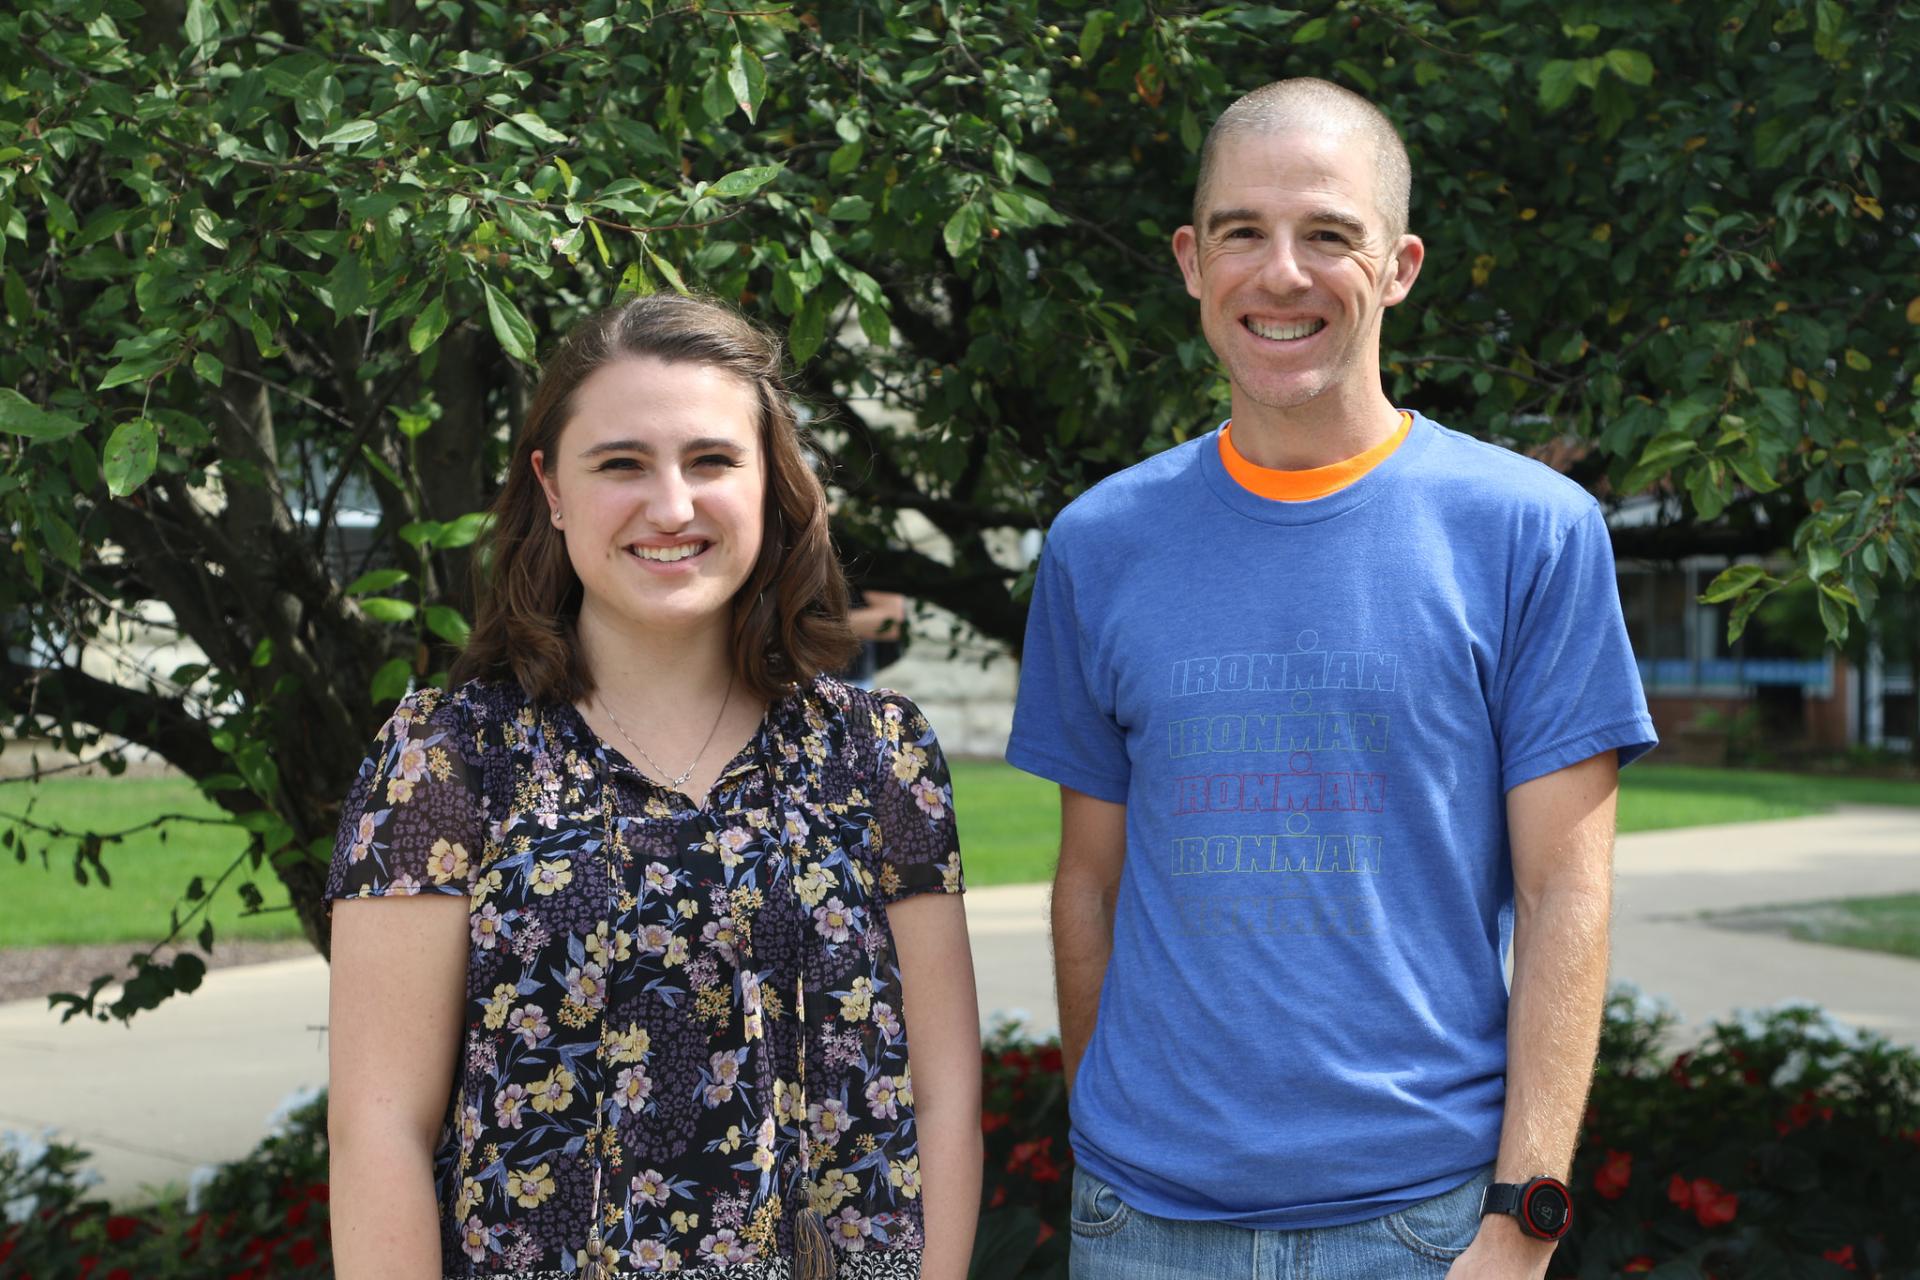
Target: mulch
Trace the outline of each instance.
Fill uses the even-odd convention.
[[[146,951],[144,947],[125,942],[109,944],[0,949],[0,1003],[41,998],[55,992],[65,991],[83,994],[92,980],[102,973],[111,974],[117,979],[128,972],[130,956]],[[313,947],[303,940],[279,941],[230,940],[218,942],[210,956],[188,947],[205,961],[209,970],[314,955]],[[155,958],[163,962],[170,961],[176,950],[168,947]]]

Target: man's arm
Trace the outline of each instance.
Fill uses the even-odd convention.
[[[1596,1057],[1606,987],[1613,844],[1618,773],[1616,752],[1610,751],[1512,788],[1506,799],[1515,886],[1514,965],[1508,1016],[1508,1055],[1505,1109],[1494,1180],[1521,1183],[1536,1176],[1568,1177]],[[1513,1218],[1497,1214],[1484,1219],[1473,1245],[1450,1270],[1453,1280],[1482,1276],[1538,1278],[1544,1274],[1554,1245],[1525,1236]]]
[[[1065,1077],[1069,1091],[1092,1035],[1105,973],[1112,952],[1114,912],[1126,845],[1125,805],[1100,800],[1062,785],[1061,845],[1051,900],[1052,939]]]

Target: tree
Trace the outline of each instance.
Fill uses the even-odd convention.
[[[1543,4],[1536,0],[1318,0],[1299,12],[1266,6],[958,0],[755,3],[473,0],[357,6],[223,0],[67,0],[0,17],[0,244],[8,342],[0,350],[0,505],[11,528],[0,606],[8,630],[0,692],[17,729],[147,745],[182,768],[254,834],[250,865],[286,881],[315,945],[327,946],[318,898],[339,800],[385,707],[412,682],[438,680],[466,631],[468,562],[541,349],[573,319],[630,291],[695,287],[734,299],[787,333],[845,500],[837,532],[875,587],[904,587],[1017,646],[1026,581],[991,553],[995,531],[1038,527],[1099,477],[1213,425],[1225,395],[1165,245],[1185,213],[1203,127],[1233,95],[1279,75],[1318,74],[1356,87],[1395,111],[1415,159],[1415,224],[1431,248],[1422,282],[1389,324],[1391,392],[1444,421],[1523,448],[1555,446],[1574,475],[1608,498],[1655,494],[1662,520],[1618,535],[1621,554],[1791,552],[1792,571],[1740,564],[1708,594],[1740,597],[1737,619],[1787,580],[1813,579],[1831,633],[1887,589],[1912,590],[1920,540],[1914,360],[1919,22],[1914,3]],[[165,672],[108,656],[130,618],[191,640],[207,660]],[[190,961],[137,965],[122,1016],[198,979]],[[910,509],[947,535],[950,563],[901,546],[895,519]],[[39,830],[92,867],[100,841]]]

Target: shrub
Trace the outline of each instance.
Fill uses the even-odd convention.
[[[1664,1280],[1759,1280],[1832,1277],[1920,1280],[1920,1054],[1836,1024],[1814,1007],[1786,1007],[1711,1026],[1698,1043],[1676,1055],[1673,1013],[1624,990],[1610,997],[1589,1108],[1571,1179],[1578,1226],[1556,1252],[1550,1274],[1562,1280],[1601,1280],[1647,1273]],[[255,1153],[215,1171],[193,1196],[119,1213],[85,1196],[84,1154],[65,1144],[15,1140],[0,1145],[0,1275],[11,1280],[183,1280],[187,1277],[316,1278],[330,1274],[324,1097],[300,1101]],[[1023,1038],[1016,1023],[1001,1023],[988,1035],[983,1058],[986,1160],[983,1205],[972,1273],[979,1280],[1065,1280],[1072,1161],[1060,1047]]]
[[[63,1143],[13,1139],[0,1145],[0,1204],[7,1222],[0,1234],[0,1275],[10,1280],[265,1280],[316,1280],[333,1275],[328,1226],[326,1115],[324,1095],[302,1098],[271,1124],[272,1134],[249,1156],[215,1170],[187,1196],[119,1212],[85,1195],[84,1153]]]

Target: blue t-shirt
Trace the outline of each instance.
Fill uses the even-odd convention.
[[[1276,502],[1246,491],[1223,470],[1214,433],[1112,476],[1064,510],[1050,530],[1035,588],[1008,759],[1013,765],[1127,809],[1127,848],[1098,1020],[1071,1097],[1074,1154],[1133,1207],[1155,1215],[1277,1229],[1338,1225],[1382,1215],[1457,1186],[1496,1156],[1503,1100],[1507,995],[1503,971],[1514,891],[1503,803],[1507,789],[1613,748],[1624,765],[1656,742],[1619,606],[1607,526],[1594,499],[1546,466],[1416,417],[1405,444],[1357,483],[1314,501]]]

